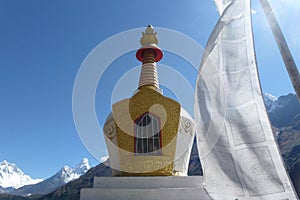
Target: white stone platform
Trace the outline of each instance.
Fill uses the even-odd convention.
[[[141,200],[211,200],[212,198],[208,195],[206,191],[203,187],[203,176],[188,176],[186,177],[95,177],[94,182],[93,188],[86,188],[81,190],[80,200],[134,200],[136,199]]]

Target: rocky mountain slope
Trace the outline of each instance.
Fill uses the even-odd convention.
[[[294,183],[294,185],[300,197],[300,106],[296,95],[292,94],[288,94],[280,97],[278,99],[271,96],[265,95],[265,103],[268,110],[269,117],[273,126],[276,127],[276,137],[284,160],[286,164],[287,168]]]
[[[271,96],[273,95],[265,94],[264,98],[265,100],[266,108],[267,108],[272,125],[278,128],[289,126],[295,123],[295,119],[296,115],[300,113],[300,108],[298,100],[296,96],[297,95],[291,94],[285,95],[278,98]]]
[[[88,172],[80,177],[80,178],[69,183],[56,190],[53,192],[43,196],[35,199],[42,200],[79,200],[80,194],[80,189],[83,188],[91,188],[93,183],[93,178],[96,176],[103,177],[107,176],[111,176],[111,169],[109,166],[109,161],[105,161],[105,162],[100,164],[95,167],[91,168]]]

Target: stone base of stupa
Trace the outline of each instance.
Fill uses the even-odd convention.
[[[187,176],[185,177],[94,177],[94,183],[93,188],[85,188],[81,190],[80,196],[80,200],[139,200],[207,200],[213,199],[208,195],[207,191],[203,187],[203,176]]]

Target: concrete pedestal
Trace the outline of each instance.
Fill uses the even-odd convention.
[[[211,200],[212,198],[208,195],[206,191],[203,187],[203,177],[199,176],[194,176],[190,177],[95,177],[94,182],[94,188],[86,188],[81,190],[80,199],[81,200],[130,200],[140,199],[147,200]]]

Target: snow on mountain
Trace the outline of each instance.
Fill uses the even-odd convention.
[[[81,176],[82,175],[87,172],[90,168],[89,161],[87,158],[84,158],[81,163],[76,166],[75,165],[74,172],[75,173]]]
[[[35,184],[44,180],[41,179],[33,179],[28,175],[27,175],[23,172],[14,164],[11,164],[5,160],[0,163],[0,186],[3,188],[14,188],[16,189],[26,185],[27,185]]]
[[[89,162],[87,158],[84,158],[81,163],[80,163],[73,168],[69,167],[70,166],[65,166],[56,174],[53,176],[58,176],[57,178],[61,180],[66,183],[67,183],[78,178],[85,173],[90,169]]]
[[[277,100],[278,98],[270,94],[266,93],[264,93],[263,96],[266,108],[268,113],[269,113],[275,109],[276,109],[277,105],[278,107],[277,103]]]
[[[293,124],[293,120],[300,112],[300,107],[298,99],[296,95],[291,93],[289,94],[280,96],[280,97],[274,102],[273,109],[268,112],[269,114],[270,120],[272,121],[272,125],[278,128],[289,126],[292,122]]]
[[[79,177],[87,172],[90,168],[89,162],[87,158],[84,158],[79,164],[74,167],[65,166],[54,175],[51,177],[39,183],[22,187],[10,193],[18,196],[19,195],[42,194],[46,194],[51,192],[56,189],[64,185],[69,182],[79,178]]]

